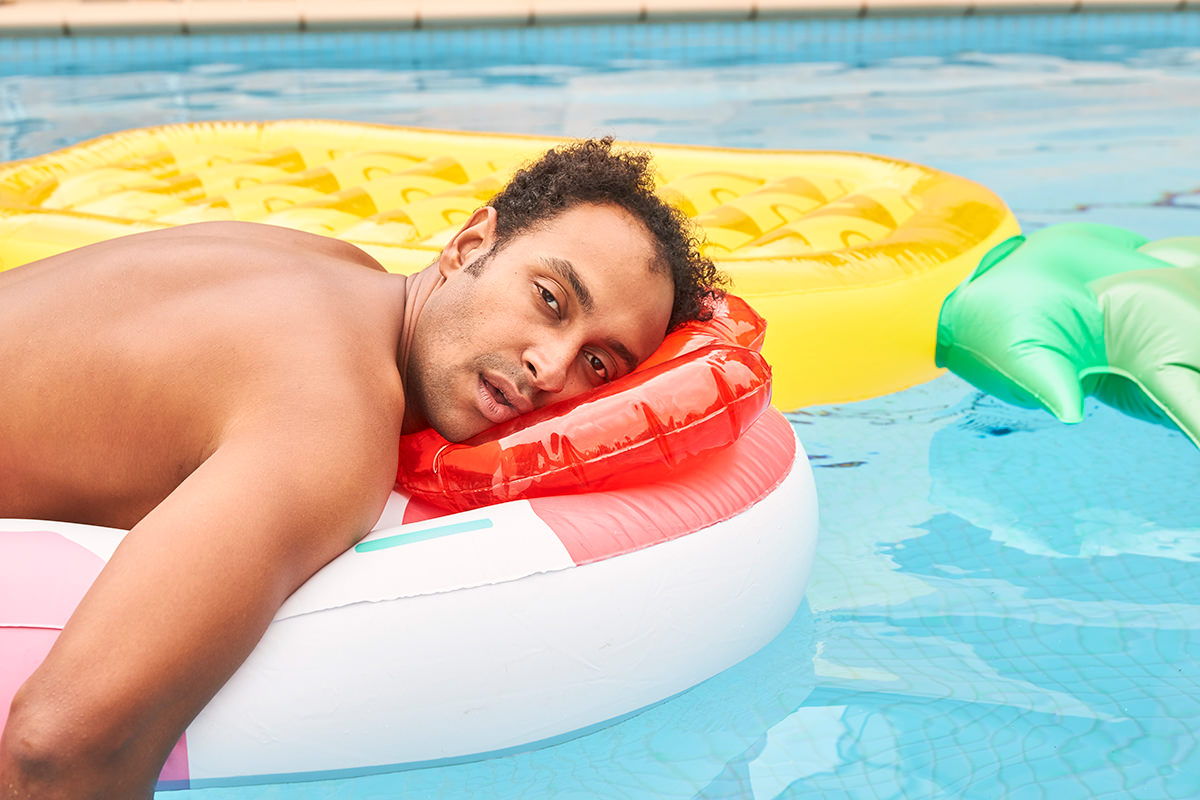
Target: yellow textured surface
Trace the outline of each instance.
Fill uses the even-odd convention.
[[[765,354],[775,371],[774,403],[784,410],[885,394],[935,377],[933,355],[937,316],[942,300],[992,246],[1018,231],[1013,216],[995,194],[973,182],[922,166],[869,155],[828,152],[734,150],[656,145],[630,145],[653,151],[662,194],[685,210],[705,234],[707,251],[733,277],[733,288],[769,320]],[[79,246],[133,232],[204,220],[253,220],[334,236],[358,244],[392,271],[410,273],[426,265],[475,208],[484,205],[518,167],[559,141],[555,139],[447,132],[321,121],[195,123],[126,131],[0,168],[0,271]]]

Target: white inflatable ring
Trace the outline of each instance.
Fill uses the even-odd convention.
[[[801,602],[816,543],[816,499],[808,460],[783,416],[769,409],[732,445],[651,485],[594,493],[514,501],[442,517],[397,492],[372,534],[315,575],[282,606],[257,649],[185,732],[162,773],[159,788],[192,788],[350,776],[470,760],[556,741],[628,715],[695,685],[755,652],[783,629]],[[43,521],[0,520],[0,727],[15,689],[38,664],[79,600],[123,536],[123,531]]]

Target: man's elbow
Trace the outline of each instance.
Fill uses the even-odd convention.
[[[28,781],[36,780],[47,781],[64,770],[65,765],[74,754],[68,751],[69,739],[62,728],[35,698],[30,697],[31,692],[23,688],[14,698],[0,742],[0,774],[9,782],[16,776]]]
[[[0,800],[16,800],[20,798],[85,798],[150,796],[150,789],[140,790],[130,768],[128,742],[103,721],[97,724],[94,715],[40,695],[24,686],[14,698],[0,742]]]

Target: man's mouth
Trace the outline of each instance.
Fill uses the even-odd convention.
[[[480,409],[484,417],[494,424],[501,424],[517,417],[521,412],[518,407],[518,403],[523,405],[523,398],[517,397],[510,399],[509,394],[499,386],[481,375],[479,379],[478,399]]]

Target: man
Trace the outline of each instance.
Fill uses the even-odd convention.
[[[719,276],[697,250],[683,216],[653,195],[647,156],[613,153],[608,138],[557,149],[519,173],[489,207],[477,210],[429,268],[410,278],[387,274],[367,254],[335,240],[249,223],[210,223],[142,234],[78,249],[0,275],[0,516],[55,519],[132,528],[43,663],[15,696],[0,746],[0,798],[148,798],[162,763],[181,732],[252,650],[282,601],[314,572],[364,535],[376,521],[394,480],[397,437],[428,425],[454,441],[624,375],[655,349],[670,326],[699,315]]]

